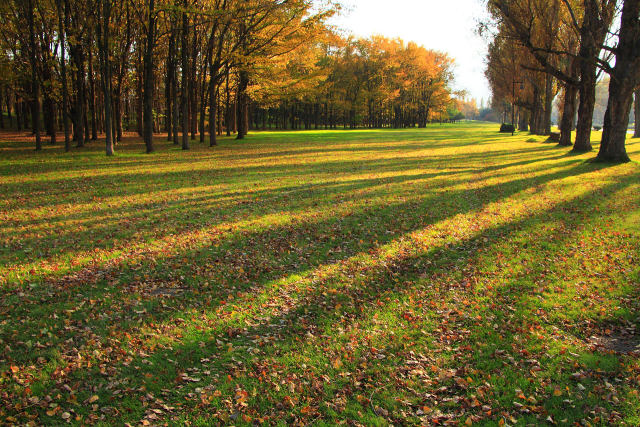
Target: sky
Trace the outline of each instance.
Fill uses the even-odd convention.
[[[444,52],[455,59],[455,78],[454,89],[459,90],[463,89],[468,92],[468,96],[476,98],[479,104],[481,99],[487,100],[490,96],[490,91],[484,75],[486,47],[486,42],[475,33],[477,23],[485,14],[481,0],[341,0],[344,7],[342,15],[332,19],[331,23],[359,37],[366,37],[376,34],[392,38],[399,37],[406,41],[413,41],[427,48]]]

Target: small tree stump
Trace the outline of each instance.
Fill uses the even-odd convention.
[[[553,132],[550,134],[549,141],[554,142],[560,142],[560,140],[561,134],[558,132]]]

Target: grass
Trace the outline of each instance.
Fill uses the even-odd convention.
[[[58,146],[36,154],[22,137],[0,143],[0,274],[0,424],[255,424],[371,425],[456,423],[491,425],[587,422],[592,425],[640,424],[640,364],[631,351],[639,344],[640,169],[637,164],[605,165],[585,162],[595,154],[577,156],[529,134],[499,135],[494,125],[468,123],[398,131],[330,131],[254,134],[241,143],[225,138],[214,150],[195,143],[188,153],[158,140],[158,154],[143,155],[141,142],[133,137],[117,147],[117,157],[106,158],[99,143],[64,155]],[[631,159],[640,160],[640,140],[629,141]]]

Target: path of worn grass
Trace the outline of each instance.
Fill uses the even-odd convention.
[[[640,274],[640,170],[636,163],[617,166],[584,163],[594,155],[576,156],[528,135],[505,137],[495,133],[495,125],[464,124],[419,130],[276,133],[255,134],[241,144],[229,139],[213,150],[197,145],[188,153],[161,142],[157,155],[142,155],[140,142],[132,139],[119,147],[116,158],[104,158],[100,145],[65,155],[56,148],[37,155],[21,142],[0,143],[0,286],[0,423],[194,424],[310,423],[330,425],[345,421],[369,425],[445,423],[501,424],[554,423],[640,424],[640,366],[636,355]],[[630,142],[631,158],[640,159],[640,142]]]

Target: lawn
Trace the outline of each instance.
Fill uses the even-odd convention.
[[[140,139],[130,138],[118,146],[115,158],[105,158],[101,142],[65,155],[58,146],[36,154],[20,137],[0,144],[0,362],[0,424],[205,425],[297,424],[332,425],[444,424],[513,425],[586,422],[592,425],[640,424],[640,330],[640,165],[610,165],[587,162],[595,153],[577,156],[529,134],[500,135],[495,125],[465,123],[406,130],[313,131],[292,133],[255,133],[242,142],[223,138],[214,150],[195,142],[188,153],[158,139],[158,153],[145,156]],[[629,141],[631,159],[640,161],[640,140]]]

